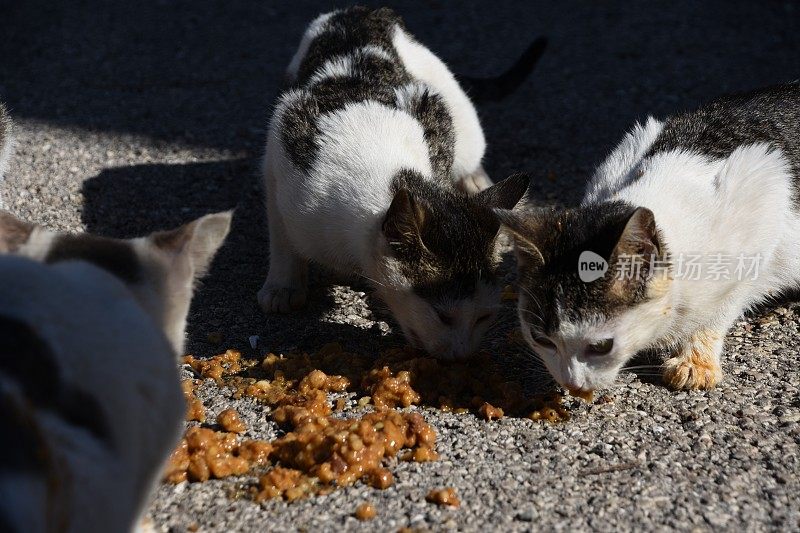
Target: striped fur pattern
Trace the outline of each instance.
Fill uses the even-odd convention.
[[[528,187],[525,175],[492,187],[481,165],[486,142],[474,107],[445,64],[409,34],[402,21],[392,10],[355,7],[322,15],[310,24],[286,73],[288,88],[279,98],[270,125],[263,167],[270,235],[270,264],[267,279],[257,298],[265,312],[288,312],[303,306],[307,297],[307,267],[309,260],[346,273],[357,272],[371,281],[411,342],[443,358],[462,358],[474,352],[493,318],[498,299],[496,237],[499,226],[491,208],[514,206]]]

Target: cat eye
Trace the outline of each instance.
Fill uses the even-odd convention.
[[[487,313],[477,318],[476,323],[477,324],[483,323],[487,321],[491,316],[491,313]]]
[[[452,316],[440,311],[436,311],[438,317],[442,323],[446,326],[451,326],[453,323],[453,318]]]
[[[613,347],[613,338],[608,338],[595,343],[589,345],[588,349],[589,353],[601,355],[609,353]]]
[[[533,339],[538,344],[544,347],[550,348],[554,348],[556,347],[554,343],[547,337],[543,336],[540,336]]]

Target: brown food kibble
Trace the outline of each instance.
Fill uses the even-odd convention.
[[[384,490],[393,485],[394,481],[392,473],[384,468],[380,468],[371,472],[368,477],[368,484],[374,488]]]
[[[178,446],[170,456],[164,478],[171,483],[178,483],[185,481],[205,481],[211,478],[219,478],[247,473],[253,467],[266,465],[273,446],[266,442],[250,440],[239,443],[235,434],[214,431],[208,428],[192,427],[187,431]]]
[[[194,394],[194,382],[191,378],[181,381],[181,385],[185,400],[187,404],[187,411],[185,417],[186,421],[193,421],[204,422],[206,418],[205,411],[203,404]]]
[[[394,408],[398,406],[406,407],[420,402],[420,395],[410,386],[411,374],[407,370],[399,371],[396,375],[385,365],[382,369],[372,369],[364,381],[365,385],[371,395],[373,404],[379,409]]]
[[[232,375],[238,373],[242,368],[240,360],[241,356],[240,352],[231,349],[222,354],[213,357],[209,359],[203,359],[199,360],[190,355],[183,357],[183,363],[189,365],[193,370],[201,375],[201,377],[213,379],[219,383],[224,375]]]
[[[359,520],[364,521],[373,519],[377,514],[375,507],[369,502],[364,502],[358,506],[355,512],[355,517]]]
[[[527,415],[527,418],[536,421],[547,421],[553,423],[568,421],[570,417],[568,412],[560,403],[563,398],[560,394],[554,393],[550,395],[535,397],[535,409]]]
[[[460,503],[454,488],[449,487],[445,488],[439,489],[434,489],[429,492],[426,497],[426,501],[440,505],[446,505],[454,507],[458,507]]]
[[[594,396],[594,390],[571,389],[567,389],[571,396],[579,398],[584,401],[588,403],[592,403]]]
[[[241,420],[236,410],[231,408],[230,409],[226,409],[220,412],[217,417],[217,423],[226,431],[239,434],[244,432],[247,428],[245,424]]]
[[[479,413],[481,417],[488,421],[496,420],[501,418],[504,416],[504,412],[502,408],[496,407],[492,405],[487,402],[484,402],[479,409]]]

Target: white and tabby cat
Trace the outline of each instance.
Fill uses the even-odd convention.
[[[178,441],[185,409],[173,350],[162,332],[136,302],[121,281],[106,271],[84,262],[71,261],[49,266],[23,257],[0,256],[0,381],[0,418],[3,426],[0,459],[0,530],[14,532],[50,532],[129,531],[135,527],[167,457]]]
[[[444,358],[459,358],[474,352],[497,307],[496,238],[499,226],[491,208],[512,208],[526,191],[528,179],[521,175],[492,186],[481,166],[486,144],[476,111],[450,71],[433,53],[413,39],[393,10],[355,7],[322,15],[310,24],[287,71],[290,88],[280,97],[270,125],[264,167],[270,237],[270,264],[267,279],[257,298],[266,312],[287,312],[305,305],[307,294],[307,267],[309,259],[343,272],[356,272],[373,281],[378,296],[387,303],[410,342]]]
[[[695,111],[674,116],[663,122],[651,118],[634,128],[595,173],[580,208],[498,212],[515,239],[519,262],[519,314],[523,335],[559,383],[571,389],[589,390],[610,385],[624,366],[638,351],[662,347],[672,351],[663,368],[665,382],[678,389],[710,388],[722,379],[720,360],[726,332],[744,311],[800,284],[800,208],[797,189],[800,176],[800,84],[790,83],[717,99]],[[584,251],[593,251],[607,261],[610,269],[600,278],[585,284],[579,277],[579,258]],[[638,265],[639,275],[625,276],[626,262]]]

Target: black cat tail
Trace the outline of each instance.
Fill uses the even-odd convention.
[[[539,37],[532,42],[524,52],[508,70],[498,76],[490,78],[475,78],[459,75],[458,80],[469,96],[477,103],[499,101],[509,96],[524,82],[533,70],[546,49],[548,41],[545,37]]]

